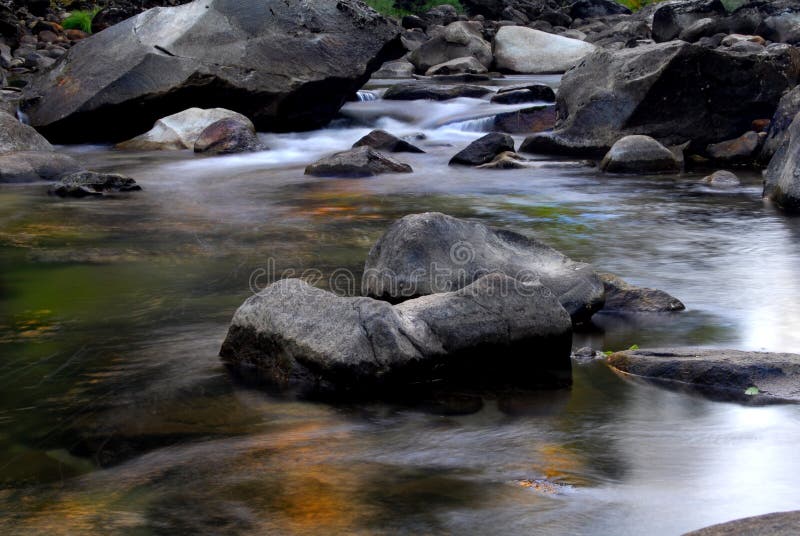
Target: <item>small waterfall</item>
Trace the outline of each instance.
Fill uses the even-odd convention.
[[[495,119],[496,116],[491,115],[486,117],[455,122],[445,125],[445,127],[467,132],[489,132],[494,129]]]
[[[360,90],[356,93],[359,102],[365,102],[374,101],[378,99],[377,95],[374,92],[365,90]]]
[[[19,122],[23,124],[28,125],[30,124],[28,116],[23,112],[19,109],[17,109],[16,114],[16,116]]]

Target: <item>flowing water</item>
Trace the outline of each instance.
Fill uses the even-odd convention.
[[[145,191],[103,200],[63,200],[45,196],[46,185],[2,186],[0,195],[0,532],[4,534],[566,534],[672,534],[747,515],[800,508],[799,479],[800,408],[793,406],[748,407],[717,402],[620,377],[598,362],[575,366],[572,389],[537,393],[464,394],[415,404],[336,404],[297,400],[234,379],[216,357],[233,311],[252,291],[276,276],[314,272],[324,287],[332,274],[359,274],[368,249],[394,219],[409,213],[436,210],[535,235],[570,255],[639,284],[667,290],[687,303],[686,313],[625,318],[601,314],[574,342],[603,350],[678,344],[800,352],[800,220],[786,218],[760,200],[760,176],[742,171],[743,186],[716,190],[699,184],[702,175],[609,177],[582,163],[542,159],[531,169],[498,171],[447,167],[448,158],[473,139],[491,114],[510,109],[470,98],[445,103],[380,101],[383,82],[373,80],[369,96],[348,105],[329,129],[299,134],[262,135],[269,152],[206,159],[189,153],[122,153],[98,145],[66,148],[92,168],[130,174]],[[428,153],[399,155],[416,173],[361,179],[323,179],[304,176],[303,167],[326,153],[346,148],[375,126],[412,137]]]

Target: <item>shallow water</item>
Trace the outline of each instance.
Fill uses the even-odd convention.
[[[333,127],[312,133],[263,135],[270,152],[206,159],[187,153],[119,153],[105,147],[67,147],[91,168],[129,173],[145,191],[112,199],[69,201],[45,197],[46,185],[0,186],[0,533],[25,534],[337,533],[358,534],[393,533],[672,534],[743,516],[798,508],[800,410],[795,406],[746,407],[711,401],[619,377],[599,363],[577,366],[572,390],[478,397],[468,394],[413,405],[365,404],[337,405],[295,400],[242,384],[227,373],[216,356],[233,311],[252,291],[278,275],[318,269],[322,286],[345,269],[358,278],[367,251],[391,221],[407,213],[436,210],[532,234],[571,255],[639,284],[667,290],[688,304],[686,313],[622,318],[602,314],[574,343],[606,350],[631,346],[689,345],[800,352],[799,220],[786,218],[760,200],[760,176],[744,172],[742,187],[715,190],[698,184],[702,174],[660,177],[611,177],[575,163],[543,159],[535,169],[497,171],[447,167],[448,158],[481,133],[465,130],[465,123],[498,111],[486,101],[462,99],[447,103],[389,103],[379,100],[349,103]],[[399,155],[416,173],[361,179],[319,179],[302,175],[306,163],[350,145],[376,125],[401,135],[423,133],[425,154]],[[524,484],[540,478],[560,485],[554,495]],[[379,94],[386,83],[378,81],[366,88]]]

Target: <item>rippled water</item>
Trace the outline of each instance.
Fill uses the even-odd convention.
[[[340,268],[358,274],[368,249],[392,220],[408,213],[437,210],[532,234],[573,256],[639,284],[665,289],[688,304],[685,314],[628,318],[602,315],[574,343],[604,349],[686,344],[800,352],[800,277],[800,220],[785,218],[760,200],[760,176],[742,171],[742,187],[715,190],[698,184],[701,176],[606,177],[590,167],[544,158],[533,169],[497,171],[447,167],[448,158],[481,133],[464,130],[464,123],[499,111],[486,101],[462,99],[446,103],[351,102],[331,129],[301,134],[262,135],[270,152],[206,159],[187,153],[120,153],[101,146],[67,148],[90,167],[127,173],[137,179],[145,191],[116,199],[68,201],[46,197],[46,185],[0,186],[0,532],[12,534],[217,534],[221,533],[372,534],[378,533],[673,534],[745,515],[800,508],[796,485],[799,475],[800,409],[794,406],[747,407],[711,401],[619,377],[599,363],[576,366],[573,389],[540,393],[461,394],[409,405],[369,403],[342,405],[293,400],[231,378],[215,357],[233,311],[249,294],[253,271],[319,270],[325,277]],[[311,178],[302,174],[306,163],[349,145],[376,125],[401,135],[425,134],[417,143],[428,153],[399,155],[416,173],[352,180]],[[557,484],[554,489],[529,485],[541,479]],[[379,95],[385,82],[367,88]]]

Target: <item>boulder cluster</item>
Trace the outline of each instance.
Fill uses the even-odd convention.
[[[614,313],[672,312],[684,309],[682,303],[663,292],[635,287],[610,274],[598,274],[589,264],[577,262],[537,240],[518,233],[437,213],[407,215],[391,225],[369,252],[363,272],[361,297],[342,296],[311,286],[299,279],[279,280],[245,301],[235,314],[221,352],[222,359],[239,370],[255,371],[272,385],[309,392],[386,394],[397,389],[407,395],[412,390],[449,385],[534,387],[567,385],[571,380],[572,325],[586,322],[607,303]]]

